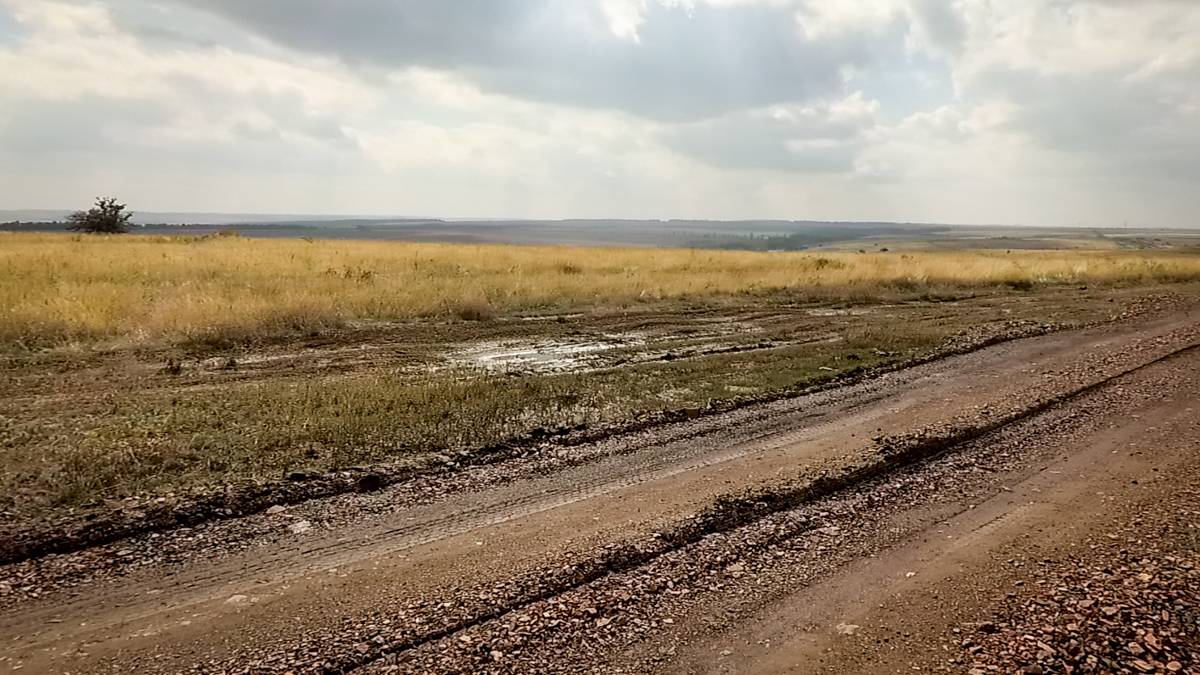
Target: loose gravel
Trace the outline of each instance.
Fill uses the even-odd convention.
[[[825,495],[799,499],[782,510],[771,503],[774,493],[757,493],[713,510],[642,540],[574,555],[498,585],[466,584],[355,620],[335,632],[301,636],[288,651],[268,653],[251,650],[221,661],[195,664],[194,672],[263,672],[338,673],[361,669],[366,673],[485,672],[552,673],[570,663],[573,672],[645,672],[671,656],[670,639],[676,619],[698,605],[719,596],[751,606],[771,589],[812,583],[852,559],[880,552],[931,523],[917,519],[900,522],[896,512],[941,503],[983,500],[1002,489],[999,484],[1051,457],[1055,451],[1040,441],[1050,434],[1061,439],[1093,429],[1123,408],[1153,398],[1157,392],[1138,388],[1120,378],[1121,385],[1091,390],[1078,399],[1015,424],[1006,424],[955,447],[950,453],[860,481],[824,488]],[[611,664],[613,652],[652,638],[665,646],[642,663]],[[909,448],[922,448],[922,455],[936,455],[946,448],[929,446],[933,433],[913,436]],[[894,457],[903,439],[881,439],[881,457]]]
[[[930,524],[921,518],[897,519],[898,512],[941,504],[982,501],[1054,453],[1042,440],[1083,433],[1157,394],[1131,375],[1101,387],[1098,383],[1150,358],[1159,358],[1199,339],[1200,332],[1191,328],[1132,341],[1127,348],[1052,370],[1018,402],[986,408],[911,435],[875,438],[873,449],[833,472],[798,472],[765,489],[729,496],[709,509],[650,535],[555,557],[539,568],[497,583],[467,581],[364,614],[348,616],[336,627],[290,636],[288,645],[244,644],[223,657],[195,662],[190,672],[259,673],[420,672],[559,672],[569,663],[573,672],[645,672],[670,659],[688,615],[720,597],[737,606],[753,607],[779,588],[815,582],[850,560],[881,551]],[[293,505],[277,504],[251,516],[150,533],[66,555],[52,555],[0,567],[0,607],[68,590],[86,593],[88,584],[155,567],[173,567],[294,536],[294,527],[345,527],[406,503],[435,503],[450,494],[523,479],[640,446],[626,438],[589,443],[539,445],[503,461],[474,463],[447,457],[445,469],[365,494],[351,494]],[[1129,614],[1150,632],[1114,636],[1147,650],[1140,660],[1154,668],[1194,668],[1185,645],[1187,613],[1177,612],[1159,622]],[[1194,577],[1195,562],[1176,552],[1138,564],[1135,572],[1174,584],[1181,569]],[[1013,664],[1013,655],[981,639],[969,646],[973,663],[987,672]],[[651,646],[641,662],[613,663],[612,654],[635,645]],[[716,416],[676,426],[681,440],[721,421]],[[155,660],[114,663],[114,670],[157,672]],[[1124,662],[1096,651],[1097,673]],[[1017,622],[1004,620],[986,638],[1005,635]],[[972,337],[963,350],[1006,337]],[[1015,331],[1048,331],[1040,326],[1010,326]],[[673,433],[657,428],[629,433],[656,435]],[[1144,603],[1162,614],[1164,600]],[[1175,604],[1194,602],[1194,588]],[[1111,604],[1123,612],[1130,602]]]
[[[1084,541],[1084,552],[1056,560],[1008,561],[1022,569],[1024,578],[996,610],[994,618],[968,627],[959,643],[965,653],[954,665],[966,664],[970,675],[997,673],[1039,674],[1044,673],[1196,673],[1200,667],[1200,490],[1193,488],[1176,492],[1152,505],[1151,509],[1125,519],[1103,534]]]

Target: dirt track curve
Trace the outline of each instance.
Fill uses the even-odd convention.
[[[1017,340],[889,374],[855,385],[655,428],[404,482],[373,494],[351,494],[0,567],[0,672],[140,673],[479,672],[968,672],[999,663],[1007,673],[1025,665],[965,635],[978,622],[998,622],[997,635],[1016,623],[1003,619],[1004,607],[1045,586],[1019,578],[1026,557],[1057,561],[1105,540],[1122,517],[1139,518],[1147,529],[1200,510],[1193,487],[1200,476],[1200,313],[1181,311],[1155,318]],[[1184,637],[1179,652],[1128,672],[1198,672]]]

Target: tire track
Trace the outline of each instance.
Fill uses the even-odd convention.
[[[460,494],[452,483],[453,504],[436,503],[414,510],[404,505],[362,513],[362,503],[377,498],[356,495],[343,506],[352,507],[356,520],[332,523],[319,540],[284,536],[252,552],[212,564],[193,559],[179,575],[138,574],[107,588],[92,586],[77,605],[57,603],[40,605],[54,614],[42,614],[43,620],[63,613],[89,620],[90,629],[74,632],[86,640],[132,624],[164,625],[163,611],[179,616],[203,610],[207,625],[223,630],[240,624],[231,611],[219,608],[230,593],[259,593],[259,573],[275,578],[286,590],[289,578],[304,574],[304,568],[339,566],[345,560],[367,563],[387,559],[389,551],[415,547],[476,528],[546,511],[638,484],[755,454],[783,468],[818,451],[841,463],[843,448],[862,453],[853,433],[883,414],[890,420],[881,426],[906,431],[948,416],[942,405],[969,414],[973,403],[1005,401],[1005,393],[1017,400],[1036,392],[1071,395],[1146,366],[1144,359],[1191,348],[1196,336],[1195,326],[1179,317],[1156,324],[1064,334],[1003,345],[969,357],[885,376],[872,382],[696,420],[664,430],[647,431],[578,448],[565,455],[525,457],[510,462],[517,471],[513,474],[469,479],[492,484],[480,493]],[[410,631],[386,644],[429,644],[416,633],[429,633],[446,619],[464,627],[486,623],[485,615],[501,616],[537,600],[527,592],[549,579],[565,592],[619,569],[633,569],[686,545],[689,531],[693,542],[787,508],[786,500],[805,500],[803,495],[784,493],[802,484],[794,482],[765,492],[741,493],[710,503],[714,506],[696,518],[678,518],[702,508],[705,496],[661,511],[677,520],[649,521],[639,506],[636,516],[650,528],[653,522],[673,522],[656,541],[652,536],[633,540],[615,532],[637,550],[612,546],[571,572],[494,570],[509,576],[521,575],[515,588],[484,612],[473,611],[469,616],[437,611],[426,617],[425,631]],[[707,474],[737,479],[713,481],[713,489],[720,490],[721,482],[750,487],[771,473],[752,468],[769,462],[741,462],[737,468]],[[418,577],[388,603],[398,606],[428,588],[436,595],[440,580]],[[296,633],[276,640],[271,622],[266,624],[256,651],[276,643],[278,650],[295,641]],[[369,614],[379,604],[356,606],[357,600],[327,615],[331,619]],[[924,443],[952,443],[963,425],[931,433],[918,437]],[[496,467],[469,467],[450,475],[425,478],[431,481],[455,480],[472,472],[492,472]],[[278,593],[279,607],[288,607],[314,589],[311,584],[301,593]],[[25,625],[39,622],[35,605],[12,617]],[[114,618],[87,615],[96,607],[123,607]],[[635,491],[654,500],[656,491],[680,492],[680,487],[659,486]],[[170,597],[147,602],[145,593],[171,587]],[[31,649],[53,644],[63,634],[56,628]],[[1107,374],[1104,380],[1072,388],[1068,383]],[[537,518],[542,525],[566,522],[563,515]],[[883,439],[889,454],[902,453],[906,447]],[[189,605],[214,600],[215,608],[189,609]],[[429,559],[431,547],[423,546],[416,558]],[[990,381],[1023,383],[992,389]],[[412,523],[405,516],[425,516],[428,522]],[[611,499],[596,501],[601,516]],[[387,567],[398,571],[413,569],[406,563]],[[322,617],[311,625],[334,627]],[[821,443],[818,439],[831,432],[836,438]],[[693,474],[682,484],[699,485]],[[495,489],[511,480],[510,491]],[[997,417],[988,424],[1011,424]],[[394,583],[375,574],[377,583]],[[529,564],[540,566],[543,562],[531,557]],[[357,593],[350,586],[336,592]],[[821,489],[839,489],[826,483]],[[380,502],[396,497],[381,495]],[[644,535],[651,530],[635,528]]]
[[[739,528],[776,513],[798,507],[937,458],[971,441],[1078,399],[1127,376],[1197,351],[1200,344],[1191,344],[1060,395],[1052,396],[983,424],[963,426],[883,440],[878,459],[847,470],[828,473],[805,483],[720,498],[711,506],[697,515],[656,533],[647,540],[606,549],[599,555],[577,565],[566,575],[548,569],[538,577],[552,579],[534,592],[496,604],[489,610],[352,655],[345,655],[339,663],[325,663],[322,673],[352,673],[386,657],[399,657],[404,653],[453,636],[534,604],[546,601],[612,574],[627,572],[713,535]]]

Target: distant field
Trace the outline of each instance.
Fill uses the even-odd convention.
[[[793,299],[864,301],[968,289],[1007,288],[1026,290],[1036,285],[1164,283],[1200,280],[1200,256],[1168,252],[1136,251],[976,251],[772,253],[679,249],[635,249],[264,239],[233,237],[102,237],[44,234],[4,234],[0,238],[0,341],[12,347],[112,341],[123,344],[251,341],[260,337],[320,330],[358,320],[391,320],[441,316],[483,321],[497,314],[623,306],[666,299],[707,300],[745,294],[788,293]]]
[[[1058,227],[848,221],[774,220],[644,220],[604,219],[533,220],[513,219],[461,220],[430,218],[279,216],[250,216],[138,212],[134,218],[137,234],[161,236],[202,236],[233,231],[245,237],[438,243],[726,249],[747,251],[858,250],[1034,249],[1041,250],[1082,249],[1200,249],[1200,230],[1171,228]],[[0,212],[0,220],[18,218],[0,223],[0,232],[66,233],[65,212]]]

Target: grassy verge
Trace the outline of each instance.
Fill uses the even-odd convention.
[[[906,359],[929,351],[948,337],[983,324],[1013,320],[1081,322],[1108,317],[1122,308],[1109,293],[1079,291],[982,297],[953,303],[919,303],[823,316],[801,307],[782,314],[764,312],[777,347],[558,374],[494,374],[464,370],[416,370],[377,364],[358,370],[296,373],[288,366],[259,377],[209,384],[160,372],[123,379],[115,371],[87,392],[57,365],[30,398],[31,387],[19,387],[0,403],[0,509],[23,518],[132,494],[161,493],[247,480],[280,479],[287,471],[322,471],[372,463],[404,462],[425,455],[487,446],[540,428],[613,423],[646,413],[702,406],[710,401],[763,395],[804,386],[853,368]],[[520,322],[535,335],[562,327],[556,322]],[[834,339],[789,345],[779,338],[831,335]],[[745,325],[747,344],[758,343],[762,334]],[[1128,291],[1118,299],[1135,301],[1150,291]],[[670,335],[687,334],[687,322],[670,326]],[[649,314],[630,317],[629,325],[642,325]],[[81,374],[95,380],[91,363]],[[130,369],[130,362],[121,359],[115,368]],[[696,326],[715,317],[708,315],[692,322]]]
[[[843,342],[772,350],[767,354],[728,354],[693,360],[647,364],[587,373],[515,376],[446,374],[415,378],[381,374],[316,379],[280,379],[212,392],[175,395],[161,399],[132,396],[50,425],[7,420],[0,427],[0,443],[7,447],[0,488],[10,508],[53,508],[75,505],[98,498],[169,489],[236,478],[279,478],[286,470],[319,470],[399,460],[425,453],[484,446],[536,429],[613,421],[652,411],[704,405],[709,401],[781,390],[832,376],[835,371],[911,356],[937,342],[938,331],[897,333],[869,331],[847,335]]]
[[[26,348],[70,344],[245,343],[272,336],[314,333],[352,321],[444,316],[483,321],[497,314],[638,305],[668,299],[702,300],[785,292],[795,300],[881,301],[897,297],[996,288],[1032,289],[1042,285],[1155,283],[1200,280],[1200,256],[1179,253],[1110,251],[957,251],[894,253],[764,253],[721,251],[488,246],[349,241],[258,240],[235,237],[111,237],[0,233],[0,346]]]

